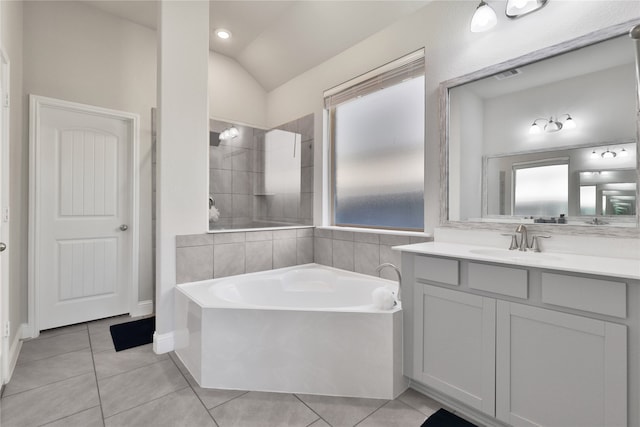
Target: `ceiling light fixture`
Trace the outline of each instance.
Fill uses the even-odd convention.
[[[470,31],[475,33],[487,31],[494,27],[497,22],[497,17],[495,11],[483,0],[481,0],[472,18],[470,27]]]
[[[564,121],[557,119],[554,119],[552,115],[549,119],[543,118],[535,119],[530,128],[529,131],[530,134],[538,134],[542,133],[543,129],[546,133],[550,133],[557,132],[563,129],[570,130],[576,128],[576,123],[569,114],[564,114],[559,117],[568,116]],[[540,120],[543,120],[547,122],[543,128],[537,122]]]
[[[229,30],[223,29],[221,29],[223,28],[215,30],[215,32],[216,36],[221,39],[226,40],[231,38],[232,34]]]

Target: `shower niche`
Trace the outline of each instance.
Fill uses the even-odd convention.
[[[212,119],[210,121],[209,158],[209,194],[210,198],[209,227],[212,231],[300,226],[313,225],[313,148],[314,122],[313,113],[272,129],[268,130]]]

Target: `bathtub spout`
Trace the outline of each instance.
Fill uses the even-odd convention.
[[[380,264],[376,269],[376,273],[380,273],[383,269],[388,267],[394,269],[398,277],[398,291],[396,297],[398,302],[401,301],[401,286],[402,278],[400,270],[398,267],[391,263],[382,263],[384,264]]]

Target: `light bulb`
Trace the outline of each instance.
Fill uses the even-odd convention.
[[[598,155],[597,154],[595,150],[593,150],[590,156],[591,159],[596,159]]]
[[[625,157],[628,156],[628,152],[623,148],[622,148],[619,153],[619,154],[621,157]]]
[[[513,8],[521,9],[525,7],[527,5],[528,1],[529,0],[510,0],[509,2],[511,6],[515,7]]]
[[[495,26],[497,22],[497,17],[495,11],[488,4],[483,1],[481,1],[474,14],[471,21],[470,31],[475,33],[487,31]]]
[[[530,128],[529,130],[529,134],[535,135],[536,134],[540,134],[542,131],[541,127],[534,122]]]
[[[563,128],[569,130],[575,129],[576,127],[576,125],[575,121],[570,117],[572,116],[568,116],[563,125]]]
[[[229,139],[229,130],[227,129],[225,129],[222,133],[220,137],[220,138],[224,140]]]
[[[236,128],[232,126],[228,131],[229,133],[229,138],[235,138],[239,136],[239,130]]]
[[[544,130],[549,133],[554,132],[556,132],[562,129],[562,127],[563,127],[561,123],[557,121],[554,121],[551,117],[548,122],[545,126]]]

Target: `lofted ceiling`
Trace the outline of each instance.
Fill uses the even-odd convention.
[[[266,91],[270,91],[297,76],[327,60],[427,4],[431,0],[415,0],[411,1],[397,0],[345,0],[339,1],[321,0],[257,1],[249,0],[210,0],[210,50],[231,57],[241,64],[261,85]],[[152,29],[156,29],[157,1],[80,0],[89,5]],[[216,28],[225,28],[233,34],[230,40],[219,40],[213,33]]]

